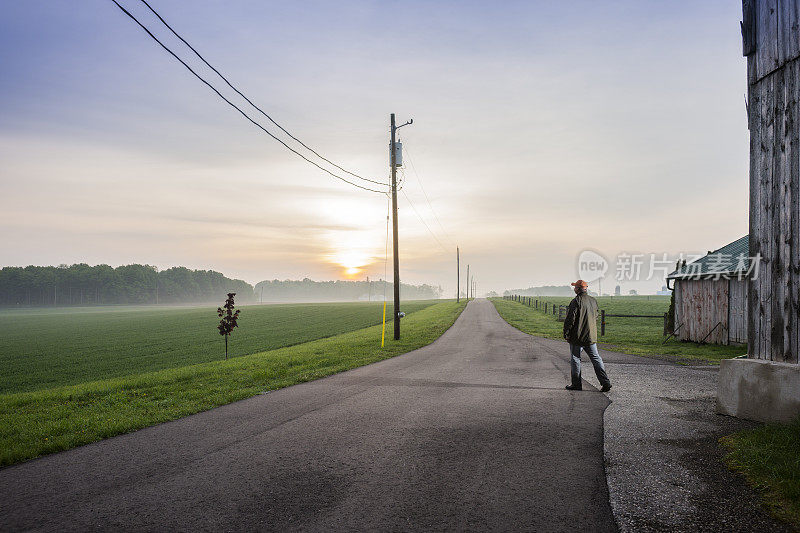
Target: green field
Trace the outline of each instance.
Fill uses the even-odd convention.
[[[215,307],[127,307],[112,307],[9,310],[0,311],[0,367],[0,394],[35,390],[148,372],[224,359],[224,338],[215,330],[219,320]],[[322,303],[243,306],[239,326],[230,338],[230,357],[270,350],[332,336],[378,324],[382,321],[382,303]],[[402,308],[408,314],[434,304],[436,300],[404,302]],[[391,323],[386,330],[393,331]]]
[[[597,298],[600,308],[605,310],[607,314],[625,314],[658,315],[658,318],[624,318],[608,317],[606,321],[606,335],[600,336],[600,327],[598,319],[598,344],[606,349],[637,355],[657,355],[672,356],[678,359],[690,359],[713,362],[746,354],[746,346],[728,346],[677,341],[673,337],[664,344],[663,327],[663,315],[669,308],[670,296],[615,296]],[[501,316],[513,326],[529,334],[556,339],[562,339],[562,323],[549,311],[552,305],[569,305],[570,297],[534,297],[540,301],[548,303],[548,314],[518,302],[496,298],[491,299]]]
[[[466,301],[438,301],[417,303],[421,309],[403,318],[403,334],[400,341],[392,341],[392,328],[388,325],[386,347],[380,348],[380,325],[280,348],[222,360],[221,338],[198,333],[197,344],[213,343],[212,353],[217,354],[214,361],[182,365],[169,364],[168,357],[161,362],[169,368],[72,384],[0,395],[0,466],[63,450],[195,413],[256,395],[261,392],[315,379],[405,353],[431,343],[449,328],[466,305]],[[335,310],[352,304],[330,304],[324,308],[331,312],[319,314],[317,336],[331,335],[329,320],[335,319]],[[249,326],[246,317],[271,310],[264,308],[247,308],[241,319],[241,337]],[[308,324],[298,312],[299,306],[274,306],[283,310],[310,330]],[[137,338],[146,343],[150,332],[145,329],[122,346],[131,346]],[[59,346],[58,339],[50,335],[47,342],[56,350]],[[287,319],[286,327],[300,327]],[[126,331],[124,326],[117,325],[117,333]],[[141,311],[143,318],[154,311]],[[407,311],[414,307],[409,304],[403,304]],[[173,327],[183,329],[179,320]]]

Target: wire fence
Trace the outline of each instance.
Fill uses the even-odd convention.
[[[513,294],[503,296],[503,299],[517,302],[521,304],[543,312],[543,313],[555,316],[558,321],[565,321],[567,314],[568,306],[532,297]],[[663,320],[663,336],[669,335],[668,326],[668,313],[656,315],[638,314],[617,314],[607,313],[605,309],[600,309],[600,336],[604,336],[609,322],[608,318],[643,319],[654,319],[658,318]]]

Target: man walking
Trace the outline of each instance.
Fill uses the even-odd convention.
[[[580,279],[572,284],[576,297],[570,302],[563,327],[563,336],[570,343],[571,359],[571,384],[566,386],[566,390],[582,390],[581,373],[581,348],[587,353],[591,361],[598,379],[602,387],[601,392],[607,392],[613,387],[605,371],[602,359],[597,349],[597,330],[596,323],[598,311],[597,301],[587,293],[588,283]]]

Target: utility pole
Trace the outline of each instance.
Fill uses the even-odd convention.
[[[469,290],[470,276],[470,266],[468,263],[467,268],[467,275],[465,285],[465,289],[466,297],[467,301],[469,301],[470,289]]]
[[[413,123],[413,119],[405,123],[400,126],[396,126],[394,112],[390,116],[390,128],[391,132],[390,153],[391,177],[393,224],[393,258],[394,280],[394,340],[399,340],[400,336],[400,288],[399,265],[398,226],[397,197],[397,185],[396,174],[397,160],[396,137],[396,130],[402,127]]]
[[[460,302],[460,251],[458,246],[457,249],[457,302]]]

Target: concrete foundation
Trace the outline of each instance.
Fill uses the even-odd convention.
[[[789,422],[800,416],[800,364],[779,363],[755,359],[722,360],[718,377],[718,385],[716,409],[718,413],[763,422]]]

